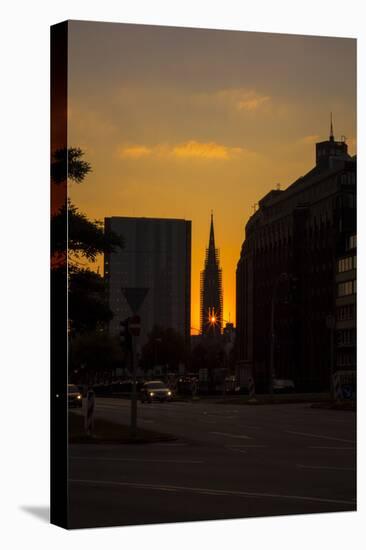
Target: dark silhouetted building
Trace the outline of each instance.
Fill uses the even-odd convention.
[[[332,126],[329,140],[316,144],[316,166],[284,190],[272,190],[260,200],[257,211],[250,217],[245,229],[245,237],[236,271],[237,303],[237,338],[238,370],[253,374],[258,390],[266,391],[270,386],[271,372],[273,377],[294,380],[297,391],[329,389],[332,372],[347,363],[350,368],[354,368],[356,322],[355,317],[355,250],[352,245],[356,229],[356,158],[348,155],[346,141],[335,141]]]
[[[336,304],[335,327],[335,357],[336,371],[356,371],[356,285],[357,281],[356,276],[356,234],[347,237],[340,242],[340,247],[336,270]]]
[[[124,244],[123,248],[114,253],[105,255],[104,270],[107,285],[109,304],[114,316],[110,324],[110,332],[116,335],[119,331],[119,322],[134,314],[128,303],[122,289],[149,289],[140,309],[141,325],[140,345],[144,344],[150,331],[155,325],[164,328],[173,328],[185,338],[188,347],[190,343],[191,262],[191,221],[176,219],[165,219],[122,217],[105,218],[105,232],[112,231],[122,236]]]
[[[200,306],[201,318],[200,322],[201,326],[201,334],[211,337],[217,337],[222,334],[223,318],[222,272],[220,268],[219,259],[219,251],[215,246],[214,228],[213,219],[213,215],[211,212],[211,220],[209,242],[205,257],[204,269],[201,273],[201,283]]]

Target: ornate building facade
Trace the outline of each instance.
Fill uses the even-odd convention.
[[[356,230],[356,159],[349,156],[345,141],[335,141],[332,126],[329,139],[316,144],[316,166],[284,190],[273,190],[259,201],[259,207],[246,224],[244,241],[236,273],[237,303],[237,347],[239,367],[253,374],[258,390],[267,391],[273,378],[293,379],[298,391],[329,389],[332,372],[337,369],[339,339],[336,330],[352,330],[341,342],[355,347],[355,284],[343,284],[349,280],[354,280],[355,259],[345,260],[346,257],[356,255],[345,253]],[[354,369],[354,349],[347,358],[347,364]],[[341,322],[341,312],[353,317]],[[351,271],[352,278],[348,276],[339,270]]]

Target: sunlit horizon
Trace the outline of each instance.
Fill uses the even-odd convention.
[[[216,247],[220,250],[223,293],[223,320],[235,322],[235,270],[244,236],[245,225],[253,212],[253,205],[278,184],[284,189],[314,166],[316,141],[327,139],[329,134],[329,112],[333,111],[335,137],[347,136],[350,155],[356,152],[355,96],[356,92],[355,40],[348,39],[126,25],[80,22],[71,22],[69,33],[69,107],[68,122],[69,146],[81,147],[94,170],[81,185],[70,184],[70,197],[80,210],[94,220],[114,216],[187,219],[192,221],[191,333],[196,334],[200,324],[200,273],[203,268],[210,227],[210,211],[214,210]],[[102,270],[102,258],[92,268]]]

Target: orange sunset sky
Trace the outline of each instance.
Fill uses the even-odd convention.
[[[216,243],[220,250],[223,275],[224,319],[235,321],[235,270],[244,236],[245,225],[252,212],[252,205],[280,182],[282,189],[313,167],[315,154],[314,143],[329,136],[329,112],[333,112],[335,139],[346,135],[350,154],[356,153],[356,41],[352,39],[299,36],[86,22],[69,22],[69,70],[68,145],[82,148],[93,170],[82,185],[70,184],[70,198],[88,217],[103,220],[105,216],[134,216],[180,218],[192,220],[192,327],[199,327],[199,277],[209,236],[210,211],[214,211]]]

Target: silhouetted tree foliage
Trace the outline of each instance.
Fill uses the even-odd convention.
[[[201,368],[207,368],[206,364],[207,362],[207,355],[208,357],[207,349],[201,344],[199,344],[192,350],[190,358],[191,368],[192,372],[196,372]]]
[[[63,251],[68,250],[69,259],[72,263],[72,257],[81,258],[94,262],[99,254],[115,252],[118,247],[123,248],[123,239],[113,232],[104,233],[103,223],[97,220],[91,221],[69,201],[68,204],[63,206],[58,213],[52,218],[53,228],[52,235],[53,239],[52,246],[54,251]],[[66,242],[64,227],[68,223],[68,239]]]
[[[72,336],[103,328],[114,316],[109,308],[105,292],[105,281],[100,275],[86,268],[80,266],[78,260],[84,259],[88,262],[95,262],[99,254],[114,252],[117,248],[123,246],[123,241],[121,237],[112,232],[105,234],[102,222],[96,220],[92,221],[74,205],[68,200],[51,220],[51,242],[53,257],[58,257],[62,260],[54,263],[53,272],[58,271],[52,275],[55,288],[59,285],[62,294],[66,280],[65,251],[68,255],[68,286],[70,327]],[[80,148],[58,149],[52,156],[51,165],[51,178],[54,183],[59,184],[65,181],[65,175],[70,180],[79,184],[83,182],[86,176],[92,169],[90,163],[82,159],[84,153]]]
[[[88,269],[78,269],[72,268],[69,280],[69,316],[72,333],[79,333],[94,330],[98,328],[102,328],[112,319],[113,315],[108,305],[105,292],[105,281],[100,275]]]
[[[141,366],[145,369],[151,368],[156,365],[168,365],[169,370],[176,370],[181,362],[185,361],[186,355],[185,341],[181,334],[172,328],[164,329],[156,325],[148,336],[148,340],[142,349],[141,360]]]
[[[213,340],[208,339],[204,343],[200,343],[192,350],[190,358],[191,362],[191,366],[192,370],[196,372],[201,368],[206,368],[210,370],[222,367],[224,360],[224,352],[220,343]]]
[[[90,163],[82,159],[84,152],[79,148],[57,149],[52,156],[51,163],[51,177],[53,182],[57,184],[62,183],[65,179],[65,175],[69,179],[77,183],[81,183],[87,174],[92,171]]]
[[[117,338],[111,336],[107,333],[96,330],[86,333],[80,334],[73,339],[71,347],[71,357],[70,366],[72,371],[77,370],[81,378],[94,373],[107,373],[121,364],[122,358],[122,350]]]

